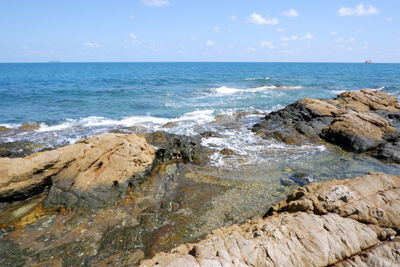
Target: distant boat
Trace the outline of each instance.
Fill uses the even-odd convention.
[[[372,60],[367,60],[366,59],[365,64],[372,64]]]

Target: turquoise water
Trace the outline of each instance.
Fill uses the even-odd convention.
[[[68,119],[81,119],[93,116],[102,117],[106,119],[120,120],[132,116],[149,116],[159,118],[176,118],[193,111],[212,110],[214,114],[235,110],[245,110],[250,109],[269,110],[278,105],[286,105],[302,97],[332,97],[341,90],[357,90],[361,88],[380,88],[384,91],[398,94],[400,87],[400,64],[330,64],[308,63],[44,63],[42,64],[0,64],[0,124],[16,124],[26,122],[42,122],[48,125],[57,125]]]
[[[29,141],[51,147],[73,143],[77,140],[112,130],[130,127],[144,131],[163,130],[179,134],[194,135],[207,131],[213,131],[222,134],[223,138],[206,138],[202,141],[206,146],[217,148],[229,147],[241,154],[258,154],[265,149],[265,143],[261,143],[248,129],[262,117],[266,112],[280,108],[303,97],[332,97],[345,90],[358,90],[362,88],[374,88],[393,94],[400,94],[400,64],[351,64],[307,63],[42,63],[40,64],[0,64],[0,125],[17,129],[21,123],[28,122],[40,123],[39,128],[28,132],[11,132],[0,133],[0,142]],[[231,117],[216,123],[215,116],[222,114],[233,114],[240,111],[249,111],[249,115],[237,120]],[[291,150],[279,144],[270,144],[269,149],[273,151]],[[292,154],[302,154],[304,150],[291,151]],[[315,152],[322,148],[314,147]]]
[[[370,171],[382,171],[388,173],[398,173],[398,166],[383,163],[371,158],[358,157],[351,154],[345,155],[319,144],[309,144],[302,146],[291,146],[272,140],[265,140],[251,132],[250,128],[270,111],[278,109],[303,97],[334,97],[344,90],[358,90],[362,88],[373,88],[396,95],[400,93],[400,64],[330,64],[308,63],[45,63],[41,64],[0,64],[0,124],[16,130],[0,133],[0,142],[29,141],[39,145],[43,149],[73,143],[78,140],[113,130],[132,132],[146,132],[160,130],[178,134],[195,135],[210,131],[218,134],[201,138],[202,144],[216,151],[211,157],[212,164],[229,169],[239,166],[242,171],[229,175],[243,178],[243,170],[251,179],[264,179],[266,173],[278,179],[286,168],[314,173],[318,172],[319,179],[351,177]],[[28,131],[19,131],[18,127],[25,122],[35,122],[39,127]],[[233,150],[237,156],[224,156],[218,152],[225,147]],[[247,111],[238,116],[239,111]],[[345,163],[350,166],[343,169]],[[320,166],[327,166],[326,170]]]

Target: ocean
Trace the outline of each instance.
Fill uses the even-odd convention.
[[[0,132],[0,143],[20,141],[27,141],[42,144],[45,149],[73,143],[80,139],[112,130],[149,131],[162,130],[173,133],[189,135],[196,135],[206,132],[217,132],[219,136],[204,137],[202,141],[203,145],[216,149],[230,148],[239,154],[248,157],[246,164],[256,164],[278,160],[277,153],[287,155],[287,160],[303,159],[307,154],[311,160],[322,153],[328,153],[326,147],[312,144],[302,147],[295,147],[271,141],[267,142],[254,135],[249,128],[268,112],[279,109],[301,98],[307,97],[320,98],[331,98],[344,91],[371,88],[399,96],[400,90],[400,64],[290,63],[20,63],[0,64],[0,125],[9,128],[16,129],[23,123],[30,122],[37,123],[37,127],[29,131]],[[216,154],[213,160],[215,165],[220,166],[226,165],[229,161]],[[237,117],[238,112],[242,112],[243,116]]]

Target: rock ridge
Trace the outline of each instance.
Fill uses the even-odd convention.
[[[400,229],[400,176],[393,176],[380,173],[370,173],[363,176],[352,179],[314,183],[297,189],[284,200],[273,206],[263,218],[256,218],[248,221],[242,225],[235,225],[215,230],[203,240],[194,244],[184,244],[177,247],[168,253],[159,253],[151,259],[142,261],[141,266],[400,266],[400,238],[398,234]]]
[[[252,130],[265,138],[273,138],[291,144],[300,145],[309,142],[316,142],[327,141],[344,149],[358,153],[369,152],[378,158],[400,163],[400,157],[399,153],[400,149],[399,143],[400,131],[391,124],[400,122],[400,106],[396,97],[377,90],[365,90],[346,92],[339,95],[334,99],[317,99],[307,98],[301,99],[280,110],[268,114],[261,122],[254,125]]]

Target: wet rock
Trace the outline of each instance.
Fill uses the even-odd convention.
[[[75,144],[63,147],[50,151],[41,152],[22,158],[0,158],[0,201],[9,201],[27,198],[43,190],[51,184],[50,192],[45,202],[47,206],[64,206],[71,209],[86,208],[97,208],[109,205],[124,197],[131,178],[143,171],[151,164],[154,158],[154,150],[144,139],[133,134],[129,135],[107,133],[80,141]]]
[[[17,142],[12,142],[0,143],[0,157],[8,157],[12,158],[19,157],[23,157],[33,153],[39,150],[44,146],[42,145],[35,144],[27,141],[15,141]]]
[[[252,219],[243,224],[220,228],[215,230],[200,242],[192,244],[183,244],[166,253],[159,253],[149,260],[142,261],[140,266],[294,266],[380,266],[383,261],[389,266],[400,266],[400,257],[393,253],[393,249],[397,250],[400,246],[399,230],[400,224],[398,197],[400,193],[400,176],[393,176],[376,173],[372,173],[355,179],[314,183],[296,190],[285,200],[274,206],[266,217]]]
[[[157,159],[162,162],[177,162],[192,163],[202,165],[208,162],[211,151],[205,147],[201,145],[201,140],[194,138],[180,135],[172,134],[160,131],[156,131],[158,132],[150,133],[145,135],[146,141],[158,148],[156,155]]]
[[[291,179],[285,178],[281,178],[283,179],[280,179],[280,183],[284,186],[291,186],[297,184]]]
[[[173,128],[179,126],[180,123],[178,122],[169,122],[165,124],[161,127],[164,128]]]
[[[398,136],[400,132],[394,128],[384,119],[374,114],[352,113],[348,113],[335,118],[330,126],[324,129],[321,135],[324,139],[337,145],[343,148],[358,152],[363,152],[372,150],[385,143],[387,139],[392,139]]]
[[[400,163],[400,139],[399,141],[393,142],[388,143],[379,149],[376,155],[376,157],[382,159],[392,162]]]
[[[292,174],[290,174],[292,175],[288,178],[292,181],[297,184],[301,186],[303,186],[310,183],[314,182],[315,180],[312,175],[311,175],[307,173],[300,172],[296,172]]]
[[[225,148],[219,151],[221,152],[218,152],[222,155],[230,156],[234,155],[238,155],[236,152],[230,149]]]
[[[327,102],[317,99],[305,98],[285,107],[284,109],[278,111],[272,112],[265,117],[263,121],[253,126],[252,131],[259,133],[264,133],[264,137],[272,137],[280,141],[286,142],[290,144],[303,144],[304,140],[303,135],[309,137],[316,137],[319,135],[323,128],[327,127],[333,119],[333,116],[343,113],[342,111]]]
[[[0,126],[0,133],[5,132],[9,132],[13,130],[11,129],[10,129],[4,126]]]
[[[396,97],[379,91],[369,90],[362,90],[358,92],[347,92],[340,94],[337,98],[323,100],[306,98],[298,101],[280,110],[268,114],[261,122],[254,125],[252,131],[265,138],[272,138],[285,143],[295,145],[300,145],[311,142],[327,141],[339,146],[344,149],[359,153],[373,150],[385,145],[388,142],[393,142],[400,134],[385,118],[395,122],[400,116],[400,107]]]
[[[29,123],[23,123],[17,130],[18,132],[22,132],[33,131],[39,129],[41,125],[39,124],[41,123],[33,123],[27,122]]]
[[[203,132],[198,135],[203,138],[217,137],[219,137],[217,138],[222,137],[222,135],[218,133],[209,131],[205,131],[207,132]]]

